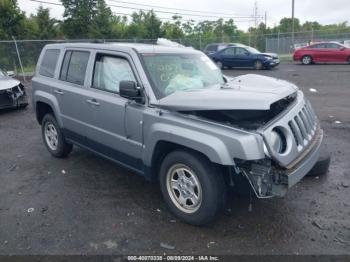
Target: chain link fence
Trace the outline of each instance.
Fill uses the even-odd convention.
[[[178,39],[170,39],[186,46],[190,46],[199,50],[203,50],[207,44],[228,42],[235,43],[240,43],[255,47],[264,52],[272,52],[285,55],[290,55],[295,47],[306,45],[312,42],[327,41],[338,41],[343,43],[350,39],[350,32],[314,31],[295,33],[294,38],[294,45],[291,33],[262,35],[245,34],[241,36],[234,36],[230,37],[224,36],[216,38],[205,37],[200,35]],[[128,42],[153,44],[157,42],[157,39],[141,39],[134,38],[130,39],[110,39],[98,40],[94,39],[60,40],[14,40],[0,41],[0,68],[4,70],[12,70],[19,74],[30,74],[34,72],[37,60],[43,47],[48,44],[74,42]]]
[[[272,35],[265,35],[266,42],[265,47],[266,45],[266,52],[272,52],[280,54],[288,54],[292,53],[295,48],[302,47],[306,46],[312,43],[326,41],[335,41],[347,44],[350,39],[350,31],[346,32],[324,31],[308,31],[306,32],[299,32],[294,34],[294,40],[291,33],[287,33],[279,34],[279,33]]]

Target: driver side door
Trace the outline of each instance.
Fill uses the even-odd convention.
[[[95,54],[95,60],[91,80],[90,92],[91,90],[90,106],[94,108],[94,116],[93,127],[89,133],[90,139],[90,147],[97,152],[137,172],[142,172],[142,161],[141,161],[143,146],[143,114],[145,106],[129,100],[119,95],[119,85],[120,81],[126,80],[138,82],[131,63],[131,59],[127,55],[112,53],[98,53]]]

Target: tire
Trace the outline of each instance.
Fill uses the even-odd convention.
[[[330,154],[326,152],[321,152],[321,154],[318,160],[314,166],[309,172],[307,175],[307,176],[311,177],[320,176],[324,175],[328,173],[329,165],[330,167],[331,158]]]
[[[347,60],[348,64],[350,64],[350,55]]]
[[[255,70],[259,70],[263,69],[263,65],[261,61],[260,60],[256,60],[254,63],[254,68]]]
[[[223,208],[226,201],[226,187],[222,173],[205,157],[193,152],[182,150],[176,150],[167,155],[161,165],[159,174],[160,178],[160,188],[165,202],[169,209],[176,217],[185,222],[192,225],[204,225],[212,222]]]
[[[43,117],[42,124],[42,135],[44,143],[49,152],[55,157],[59,158],[63,158],[69,155],[73,148],[73,145],[66,142],[64,137],[57,122],[55,118],[52,114],[47,114]]]
[[[312,57],[308,55],[306,55],[302,57],[301,61],[303,65],[308,65],[312,64],[313,60],[312,62]]]
[[[218,61],[215,62],[215,63],[220,70],[224,69],[223,68],[223,66],[222,62]]]
[[[24,109],[22,110],[26,109],[29,104],[28,103],[24,103],[19,105],[19,109]]]

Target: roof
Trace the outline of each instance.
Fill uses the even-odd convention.
[[[46,48],[87,48],[91,49],[110,50],[129,52],[135,50],[140,53],[193,53],[200,52],[192,48],[180,47],[173,47],[150,44],[130,43],[122,43],[109,42],[105,43],[70,43],[48,44]]]

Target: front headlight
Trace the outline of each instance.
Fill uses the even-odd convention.
[[[271,146],[275,152],[279,153],[280,154],[284,153],[287,147],[287,141],[283,131],[278,128],[274,128],[271,132],[270,140]]]

